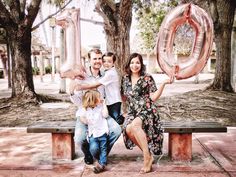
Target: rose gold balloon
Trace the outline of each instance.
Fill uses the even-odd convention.
[[[80,31],[80,23],[79,19],[80,17],[80,13],[79,9],[65,9],[65,10],[60,13],[60,14],[56,16],[56,24],[60,26],[64,29],[65,35],[64,43],[65,49],[65,56],[66,62],[61,65],[60,71],[61,77],[71,77],[72,73],[76,73],[71,71],[78,69],[82,70],[81,71],[81,73],[84,69],[82,64],[80,50],[81,50]]]
[[[197,6],[192,4],[183,4],[175,8],[167,14],[161,25],[157,40],[157,59],[158,63],[161,68],[167,75],[171,76],[175,75],[177,80],[188,78],[193,76],[199,73],[204,67],[210,55],[213,42],[213,25],[212,20],[208,14],[204,10]],[[176,33],[178,28],[187,23],[190,25],[195,32],[195,36],[190,55],[183,61],[176,60],[173,50],[173,46]]]

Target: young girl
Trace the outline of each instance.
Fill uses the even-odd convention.
[[[107,163],[107,138],[109,130],[108,131],[108,127],[107,120],[104,118],[108,117],[108,112],[107,114],[106,106],[103,106],[102,101],[104,101],[100,99],[100,94],[98,91],[94,90],[89,90],[84,93],[84,94],[82,98],[82,102],[83,108],[81,111],[80,119],[83,123],[88,125],[88,135],[90,151],[93,157],[98,160],[98,163],[96,163],[93,169],[94,172],[97,173],[104,171]]]

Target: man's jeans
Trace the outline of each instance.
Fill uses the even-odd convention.
[[[90,151],[93,157],[98,160],[100,165],[104,166],[107,165],[107,144],[108,136],[106,133],[102,135],[102,136],[94,138],[93,136],[89,137],[89,143]]]
[[[77,117],[77,119],[76,123],[74,139],[75,143],[81,147],[81,149],[85,156],[91,156],[91,154],[89,150],[89,144],[86,138],[88,128],[86,124],[81,123],[79,117]],[[108,127],[109,128],[108,141],[107,153],[108,155],[110,151],[114,144],[117,140],[121,134],[121,128],[119,125],[113,118],[109,117],[108,119],[107,117]]]

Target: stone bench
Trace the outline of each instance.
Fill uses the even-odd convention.
[[[227,127],[223,126],[219,123],[215,122],[198,122],[181,121],[178,121],[174,122],[163,122],[164,132],[169,133],[168,148],[168,152],[169,156],[172,160],[181,161],[191,161],[192,159],[192,133],[216,133],[227,132]]]
[[[192,133],[212,133],[227,132],[227,127],[223,126],[216,122],[203,122],[175,121],[177,122],[163,122],[164,132],[169,133],[168,152],[169,156],[172,160],[183,161],[192,161]],[[75,126],[75,121],[67,121],[63,122],[50,122],[38,123],[34,125],[27,127],[27,133],[52,133],[52,159],[74,159],[75,155],[75,146],[73,138],[74,134]]]
[[[69,159],[73,160],[75,156],[75,146],[73,136],[74,138],[75,122],[75,121],[58,121],[54,122],[41,122],[31,126],[27,127],[27,133],[51,133],[52,135],[52,158],[56,160],[57,159]]]

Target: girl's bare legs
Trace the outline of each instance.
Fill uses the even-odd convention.
[[[150,172],[152,167],[153,157],[149,151],[146,134],[145,133],[142,128],[142,120],[138,117],[134,119],[131,124],[128,125],[126,129],[126,132],[131,141],[137,145],[143,152],[144,162],[144,164],[141,170],[141,172],[146,172],[144,173]]]

